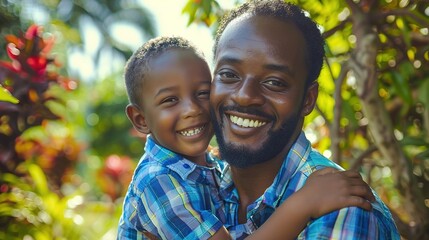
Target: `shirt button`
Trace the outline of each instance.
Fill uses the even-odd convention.
[[[184,166],[183,167],[187,169],[191,168],[190,167],[190,165],[186,163],[182,165]]]

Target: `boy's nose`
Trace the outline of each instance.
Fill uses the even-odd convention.
[[[190,117],[194,117],[199,115],[202,114],[202,108],[200,104],[195,100],[190,99],[183,102],[184,107],[183,108],[183,112],[184,118]]]

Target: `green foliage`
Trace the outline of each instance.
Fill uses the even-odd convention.
[[[61,199],[53,192],[49,191],[47,180],[41,169],[36,164],[27,164],[29,178],[20,178],[11,174],[3,174],[0,180],[2,188],[8,190],[1,193],[0,202],[0,220],[2,228],[0,239],[23,239],[27,236],[31,236],[36,239],[77,239],[80,231],[77,225],[74,224],[72,219],[62,214],[67,211],[67,198]],[[32,185],[27,181],[32,180]]]
[[[89,137],[93,139],[91,147],[94,154],[102,157],[106,157],[113,154],[123,155],[127,155],[137,160],[143,153],[144,143],[144,139],[140,139],[136,137],[137,133],[133,128],[125,113],[125,108],[128,103],[128,99],[125,90],[123,77],[118,74],[109,77],[95,84],[92,89],[90,104],[86,101],[88,110],[87,123],[89,125],[88,132]]]
[[[77,174],[75,168],[84,146],[77,138],[81,130],[65,120],[83,121],[76,116],[78,101],[72,98],[80,95],[79,91],[73,96],[64,93],[77,88],[77,82],[55,73],[54,61],[49,54],[54,41],[42,37],[42,29],[34,24],[23,36],[8,35],[5,39],[9,42],[7,50],[12,62],[0,61],[0,82],[10,94],[6,96],[13,100],[9,102],[4,101],[0,102],[1,117],[0,122],[1,159],[0,164],[0,239],[79,239],[87,237],[91,239],[99,239],[103,237],[114,238],[121,205],[106,198],[102,201],[94,197],[97,187],[88,187],[88,183]],[[124,175],[112,184],[125,185],[131,175],[127,170],[134,167],[130,165],[115,164],[127,168],[119,173]],[[113,194],[110,198],[115,199],[123,194],[122,190]],[[86,221],[95,215],[102,218],[97,220]],[[107,167],[105,178],[109,178],[112,174]],[[18,104],[12,104],[14,97],[19,100]]]
[[[88,193],[83,186],[68,193],[66,197],[61,197],[58,193],[50,191],[48,186],[48,182],[41,168],[33,163],[26,163],[20,167],[23,169],[28,169],[28,177],[23,178],[9,173],[0,176],[0,185],[1,189],[0,200],[0,239],[24,239],[29,237],[40,240],[61,239],[100,239],[103,237],[114,238],[118,219],[120,212],[120,205],[115,205],[110,202],[97,202],[91,201]]]
[[[219,4],[216,0],[189,0],[185,6],[182,11],[182,13],[189,15],[189,19],[188,24],[189,25],[195,22],[198,23],[202,23],[208,26],[215,24],[217,19],[219,15],[224,14]]]
[[[15,104],[19,102],[19,100],[12,96],[8,90],[4,88],[0,85],[0,101],[3,101],[13,103]]]

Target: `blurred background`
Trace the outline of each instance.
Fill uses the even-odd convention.
[[[124,112],[127,100],[122,77],[125,62],[140,45],[152,37],[171,34],[184,36],[201,48],[211,64],[213,37],[220,17],[241,1],[187,0],[0,0],[0,239],[115,239],[123,198],[134,169],[143,151],[145,137],[133,130]],[[315,148],[345,168],[359,170],[365,179],[378,193],[391,210],[403,239],[429,239],[429,1],[425,0],[294,0],[319,24],[326,40],[326,61],[319,80],[320,92],[316,108],[306,120],[305,131]]]

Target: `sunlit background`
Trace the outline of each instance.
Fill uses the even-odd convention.
[[[150,38],[162,35],[179,35],[189,39],[203,51],[211,66],[213,37],[220,16],[241,1],[213,0],[0,0],[0,239],[115,239],[124,194],[138,160],[143,153],[145,137],[133,130],[124,112],[127,100],[123,82],[123,68],[126,61],[137,48]],[[345,168],[358,170],[389,207],[404,239],[429,239],[429,233],[429,32],[429,2],[408,0],[348,1],[314,0],[295,0],[320,26],[327,40],[325,64],[319,79],[320,91],[316,108],[306,120],[305,131],[315,148]],[[359,44],[364,38],[355,26],[362,12],[378,20],[369,23],[377,38],[375,64],[353,64],[361,59],[355,56],[367,50]],[[373,101],[366,101],[361,93],[363,86],[375,83],[371,89],[363,89],[377,98]],[[378,72],[372,82],[360,77],[365,70]],[[388,145],[383,143],[383,138],[390,141]]]

